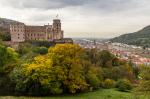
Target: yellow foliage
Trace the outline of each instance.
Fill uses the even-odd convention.
[[[61,84],[65,86],[71,94],[72,93],[76,93],[77,90],[85,90],[88,86],[88,85],[82,72],[84,71],[83,68],[83,66],[81,64],[81,60],[80,56],[82,53],[83,49],[78,46],[79,45],[65,44],[60,44],[53,47],[49,48],[48,54],[44,55],[41,55],[34,58],[33,62],[24,65],[23,70],[24,74],[28,79],[24,80],[27,82],[33,81],[40,83],[40,85],[44,86],[44,88],[48,88],[47,87],[51,90],[57,90],[60,88]],[[61,92],[60,89],[59,91]]]

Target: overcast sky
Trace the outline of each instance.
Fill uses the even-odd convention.
[[[20,21],[23,22],[28,25],[42,25],[50,23],[52,23],[52,20],[55,18],[58,13],[59,17],[62,21],[62,27],[65,33],[65,37],[93,37],[98,38],[96,37],[105,38],[109,38],[117,36],[121,34],[135,32],[148,25],[150,25],[150,0],[0,0],[0,17],[7,18]]]

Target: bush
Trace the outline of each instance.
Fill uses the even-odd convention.
[[[117,87],[119,91],[127,91],[132,89],[132,85],[130,81],[127,79],[121,79],[119,80],[118,80],[116,84],[116,89]]]
[[[89,83],[92,89],[94,88],[95,89],[99,88],[100,84],[100,80],[99,79],[96,75],[97,74],[93,74],[89,73],[90,74],[87,74],[88,85]]]
[[[141,79],[139,80],[140,82],[138,86],[139,87],[137,87],[135,92],[138,94],[150,95],[150,65],[148,66],[142,65],[141,68],[139,78]]]
[[[48,48],[44,47],[39,47],[37,48],[33,51],[39,54],[43,54],[43,55],[48,53]]]
[[[106,79],[103,83],[103,87],[106,88],[113,88],[115,85],[115,81],[111,79]]]
[[[1,33],[0,31],[0,39],[2,39],[2,41],[11,41],[11,37],[10,33],[4,32],[3,33],[0,29]]]

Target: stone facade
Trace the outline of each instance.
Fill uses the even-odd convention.
[[[48,25],[40,26],[30,26],[23,24],[25,23],[15,22],[11,23],[10,26],[11,41],[14,42],[21,42],[33,40],[40,40],[45,41],[43,40],[50,41],[61,39],[63,39],[63,31],[61,29],[61,21],[58,19],[54,19],[53,21],[53,25],[49,25],[48,23]]]
[[[13,42],[24,42],[25,40],[25,24],[16,22],[14,22],[10,24],[10,28],[11,40]]]

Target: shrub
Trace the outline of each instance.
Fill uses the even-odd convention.
[[[116,89],[117,87],[119,91],[127,91],[132,89],[132,85],[130,81],[127,79],[121,79],[119,80],[118,80],[116,84]]]
[[[0,39],[2,39],[2,41],[11,41],[11,37],[10,33],[5,32],[0,29],[1,33],[0,31]]]
[[[106,88],[113,88],[115,85],[115,81],[111,79],[106,79],[103,83],[103,87]]]
[[[90,88],[90,92],[91,91],[95,89],[98,89],[100,87],[103,80],[102,70],[101,67],[93,65],[91,62],[87,61],[82,61],[82,64],[84,68],[84,74],[86,81]]]
[[[47,54],[48,52],[48,48],[44,47],[38,47],[33,51],[39,54]]]
[[[98,77],[97,78],[96,74],[92,74],[91,73],[87,74],[87,76],[88,82],[92,88],[93,90],[93,88],[96,89],[100,86],[100,81]]]
[[[140,67],[142,67],[140,71],[140,76],[139,74],[140,81],[139,79],[140,82],[138,86],[139,87],[137,87],[135,92],[138,94],[150,95],[150,65],[148,66],[143,65]]]

